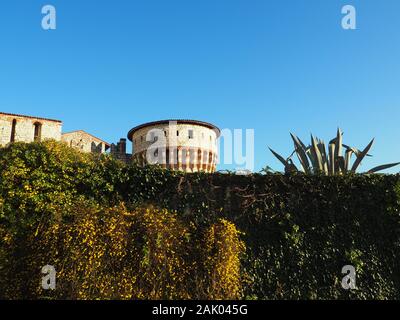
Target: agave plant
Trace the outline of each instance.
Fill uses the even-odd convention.
[[[285,167],[285,173],[304,171],[306,174],[321,173],[328,175],[355,173],[366,156],[372,156],[368,154],[374,142],[374,138],[362,151],[350,146],[343,144],[343,135],[342,130],[338,129],[336,137],[330,141],[327,150],[324,141],[323,141],[311,135],[311,145],[307,146],[295,135],[291,134],[295,149],[291,155],[286,159],[270,148],[269,149],[274,155]],[[373,173],[393,167],[400,164],[400,162],[382,165],[371,169],[367,173]],[[300,163],[301,169],[297,168],[292,159],[295,153]],[[355,156],[354,162],[352,163],[353,156]]]

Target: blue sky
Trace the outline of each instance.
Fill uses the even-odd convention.
[[[36,115],[64,120],[64,131],[83,129],[110,142],[126,136],[130,128],[144,122],[167,118],[190,118],[212,122],[221,128],[255,129],[255,159],[256,171],[267,165],[277,169],[283,169],[267,149],[268,145],[284,155],[290,154],[293,148],[289,131],[308,141],[311,132],[325,140],[332,139],[339,125],[343,130],[345,143],[363,149],[374,136],[377,141],[371,152],[375,156],[364,162],[363,169],[390,162],[400,161],[400,18],[400,1],[396,0],[301,0],[141,0],[100,0],[5,0],[0,2],[0,111]],[[41,7],[48,3],[57,8],[57,31],[44,31],[41,27]],[[341,8],[348,3],[357,8],[357,30],[342,30],[341,25]]]

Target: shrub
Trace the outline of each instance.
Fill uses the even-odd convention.
[[[41,298],[45,293],[37,291],[41,265],[53,262],[61,267],[60,292],[54,293],[53,297],[90,299],[95,298],[183,298],[221,299],[240,297],[255,299],[399,299],[400,292],[400,177],[396,175],[349,175],[339,176],[260,174],[245,176],[200,173],[186,174],[149,166],[125,165],[108,157],[82,154],[58,143],[52,141],[29,144],[14,144],[0,150],[0,297]],[[342,267],[349,264],[356,266],[358,291],[346,291],[341,288]],[[247,250],[243,255],[242,240]],[[93,241],[89,248],[84,241]]]
[[[225,299],[240,296],[239,256],[242,252],[242,246],[236,247],[239,242],[237,232],[234,226],[225,221],[220,225],[211,227],[219,242],[224,245],[223,250],[211,253],[202,244],[208,240],[191,238],[191,233],[200,231],[183,225],[174,213],[152,207],[139,208],[129,213],[123,205],[114,208],[104,209],[80,204],[75,207],[75,214],[67,220],[53,223],[44,222],[25,233],[25,238],[2,233],[3,244],[0,248],[3,259],[1,265],[1,298],[6,299],[123,299],[190,299],[215,297],[214,291],[223,288],[218,293],[218,299]],[[51,293],[40,288],[41,268],[46,265],[53,265],[56,269],[57,275],[56,290]],[[215,268],[219,272],[211,276],[211,281],[203,281],[204,270],[211,274],[211,268]],[[221,253],[226,260],[215,259]]]

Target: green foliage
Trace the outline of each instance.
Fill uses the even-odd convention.
[[[191,231],[177,238],[200,243],[206,234],[216,228],[228,237],[211,239],[202,245],[216,259],[204,264],[214,269],[216,261],[225,261],[229,267],[235,260],[223,260],[224,252],[234,252],[240,246],[238,242],[225,251],[225,243],[233,244],[230,229],[221,226],[221,219],[232,222],[241,233],[241,240],[246,244],[246,253],[241,259],[241,279],[240,294],[249,299],[400,299],[400,177],[396,175],[331,175],[277,174],[241,176],[230,174],[186,174],[149,166],[142,168],[134,164],[127,166],[106,156],[97,157],[81,154],[54,142],[28,144],[15,144],[0,150],[0,274],[11,258],[26,256],[29,247],[19,246],[16,254],[10,257],[8,247],[14,243],[27,243],[30,236],[41,233],[37,226],[44,222],[56,223],[74,221],[78,211],[77,206],[111,208],[125,202],[127,212],[134,212],[138,208],[152,204],[176,213],[180,224]],[[197,297],[225,295],[232,287],[209,287],[211,277],[225,274],[223,263],[217,274],[198,270],[204,281],[197,284]],[[349,264],[356,266],[358,291],[346,291],[341,288],[342,267]],[[24,260],[17,263],[16,272],[24,273]],[[8,279],[0,276],[0,289]],[[191,254],[197,257],[207,254],[203,251]],[[161,238],[154,237],[155,245],[162,243]]]
[[[1,245],[3,259],[0,264],[0,299],[72,299],[77,300],[100,299],[228,299],[241,297],[240,266],[240,256],[244,249],[234,225],[224,220],[210,227],[214,236],[222,246],[221,250],[210,252],[210,240],[208,231],[194,228],[181,222],[175,213],[149,206],[128,212],[123,205],[111,208],[103,208],[81,203],[76,205],[74,218],[54,223],[43,221],[37,226],[40,232],[35,232],[35,228],[28,228],[25,240],[15,235],[0,233],[5,242]],[[37,271],[49,263],[56,268],[57,276],[56,291],[46,291],[39,286],[41,274]],[[199,236],[194,238],[189,235],[194,233]]]
[[[343,133],[339,128],[336,137],[330,141],[328,151],[323,141],[311,135],[311,145],[307,146],[296,136],[291,134],[295,149],[293,153],[286,159],[270,148],[270,150],[277,159],[284,165],[286,173],[298,172],[301,171],[308,174],[314,173],[329,175],[355,173],[365,157],[370,155],[368,153],[374,143],[374,139],[369,143],[365,149],[361,151],[355,148],[346,145],[342,143]],[[375,173],[399,165],[400,162],[382,165],[370,169],[367,173]],[[301,170],[298,169],[291,159],[295,153],[300,163]],[[354,162],[351,166],[351,160],[353,155],[357,156]],[[347,149],[343,156],[343,148]]]

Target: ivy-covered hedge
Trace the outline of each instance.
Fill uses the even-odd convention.
[[[134,167],[127,167],[124,171],[128,181],[120,186],[118,193],[123,200],[133,205],[144,202],[154,203],[178,211],[184,218],[199,224],[209,224],[223,217],[236,224],[237,228],[244,233],[243,238],[248,249],[247,256],[242,262],[248,280],[245,292],[247,298],[268,299],[400,299],[400,177],[395,175],[310,176],[302,175],[261,175],[243,176],[219,174],[178,174],[147,168],[140,170]],[[353,265],[357,271],[357,290],[347,291],[342,288],[342,268],[346,265]]]
[[[108,207],[117,206],[122,202],[130,210],[147,205],[152,205],[176,212],[180,220],[201,230],[206,230],[222,219],[232,222],[242,233],[242,238],[246,246],[246,254],[241,257],[243,298],[252,299],[400,299],[400,175],[352,175],[335,177],[279,174],[242,176],[226,174],[187,174],[163,170],[155,167],[140,168],[134,164],[127,166],[108,157],[95,158],[90,155],[79,154],[65,146],[52,142],[27,144],[15,144],[0,151],[0,225],[8,230],[20,229],[22,225],[33,225],[42,219],[58,221],[74,214],[75,201],[88,202]],[[342,268],[346,265],[353,265],[357,271],[357,290],[347,291],[341,288]]]

